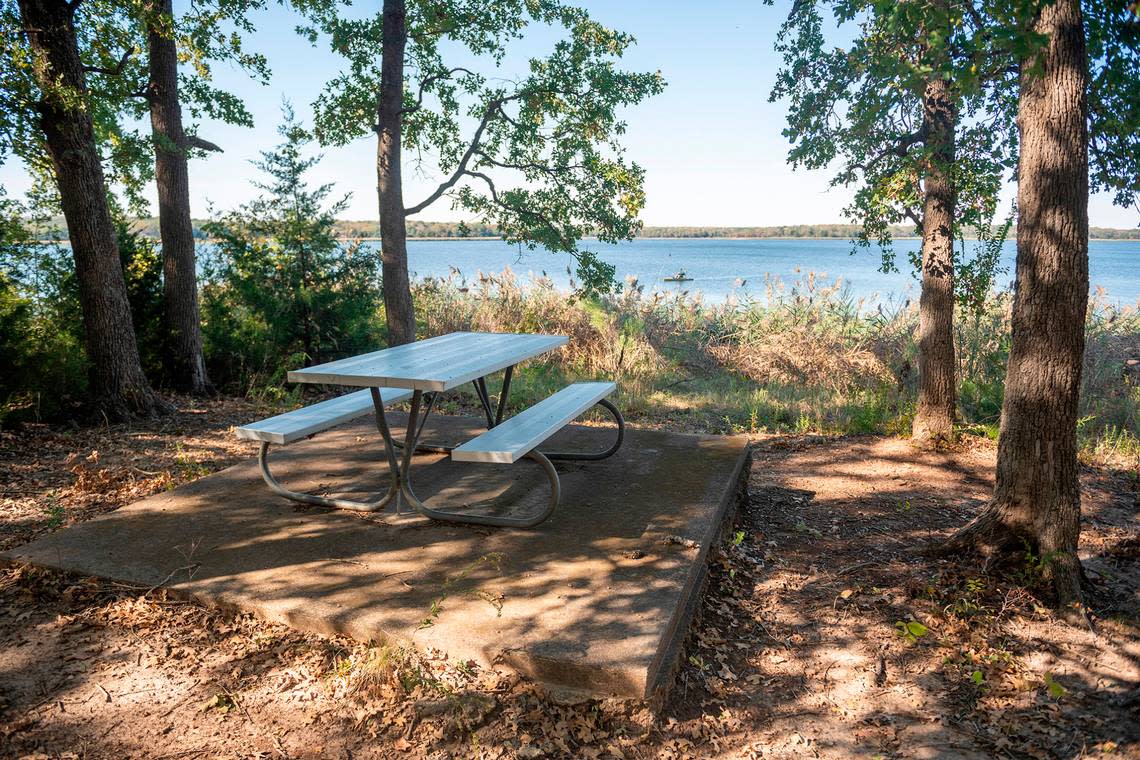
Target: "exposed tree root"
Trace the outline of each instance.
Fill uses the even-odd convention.
[[[1050,548],[1033,531],[1031,526],[1012,519],[1010,513],[996,500],[990,502],[985,509],[967,524],[945,539],[927,546],[926,553],[937,556],[980,554],[985,557],[985,569],[1002,564],[1015,565],[1025,562],[1027,550],[1041,558],[1041,577],[1055,593],[1057,614],[1071,625],[1083,625],[1096,634],[1085,604],[1082,588],[1089,584],[1074,548]]]
[[[125,422],[135,419],[153,419],[177,412],[176,406],[149,388],[145,388],[128,396],[102,396],[95,398],[91,405],[92,418],[108,424]]]

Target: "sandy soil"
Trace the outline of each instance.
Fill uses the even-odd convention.
[[[246,757],[729,758],[1140,757],[1140,483],[1135,472],[1085,469],[1082,547],[1098,634],[1055,623],[1035,586],[1038,565],[1031,557],[1013,567],[992,568],[976,557],[936,559],[914,551],[963,523],[983,504],[991,485],[993,446],[974,440],[951,452],[923,452],[893,438],[773,438],[757,441],[747,499],[713,563],[710,581],[669,701],[656,714],[637,703],[609,701],[572,702],[545,694],[506,672],[487,671],[434,652],[406,653],[341,639],[320,637],[167,598],[162,592],[18,567],[0,570],[0,757]],[[188,410],[160,422],[101,429],[34,428],[0,434],[0,546],[8,547],[234,463],[252,452],[229,436],[229,426],[262,412],[244,401],[183,402]]]

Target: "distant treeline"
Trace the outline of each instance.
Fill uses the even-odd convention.
[[[1133,240],[1140,239],[1140,228],[1119,229],[1115,228],[1095,227],[1090,227],[1089,233],[1091,238],[1096,239],[1119,240]]]
[[[468,223],[432,222],[410,220],[406,222],[408,238],[493,238],[498,236],[498,232],[495,228],[479,223]],[[334,227],[337,237],[348,239],[380,238],[378,221],[369,220],[361,221],[349,220],[338,220]]]
[[[860,228],[856,225],[838,224],[818,224],[814,225],[794,225],[754,227],[644,227],[641,237],[658,238],[831,238],[850,239],[857,234]],[[916,235],[914,226],[896,226],[891,229],[893,237],[912,237]]]
[[[641,233],[641,237],[650,238],[759,238],[850,239],[857,234],[859,227],[845,224],[817,224],[756,227],[662,227],[646,226]],[[495,238],[499,233],[492,227],[479,223],[434,222],[409,220],[407,224],[408,238]],[[338,220],[334,228],[338,237],[345,239],[379,239],[378,222],[373,220]],[[1094,239],[1119,240],[1140,240],[1140,228],[1120,229],[1090,226],[1090,237]],[[132,226],[146,237],[159,238],[157,217],[136,219]],[[62,217],[57,217],[40,233],[46,237],[62,233],[64,229]],[[914,226],[894,226],[891,231],[895,238],[915,237],[916,233]],[[194,219],[195,237],[206,238],[201,229],[206,220]]]

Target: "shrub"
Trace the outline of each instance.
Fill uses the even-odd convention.
[[[310,188],[303,177],[320,157],[303,158],[302,152],[311,139],[286,105],[284,122],[278,130],[285,140],[255,164],[269,176],[267,183],[257,185],[265,194],[235,211],[215,218],[202,227],[214,240],[205,248],[202,305],[206,358],[214,381],[244,390],[280,382],[286,369],[374,349],[381,340],[379,269],[379,254],[357,243],[342,248],[334,233],[336,215],[344,209],[347,198],[328,204],[332,185]]]
[[[151,383],[158,386],[166,385],[169,379],[165,376],[163,357],[168,345],[168,334],[165,326],[162,257],[159,248],[154,240],[143,237],[124,220],[116,220],[117,239],[137,343],[143,368]]]

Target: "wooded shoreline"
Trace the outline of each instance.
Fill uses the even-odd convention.
[[[807,239],[852,239],[860,229],[857,225],[830,224],[754,227],[665,227],[645,226],[635,238],[647,240],[682,239],[796,240]],[[408,240],[497,240],[502,238],[495,229],[480,224],[462,225],[458,223],[408,221]],[[334,233],[339,240],[380,241],[378,223],[373,221],[337,220],[334,225]],[[1089,239],[1097,241],[1140,241],[1140,228],[1089,227]],[[159,239],[158,217],[137,218],[132,223],[135,230],[144,237]],[[64,237],[66,230],[62,218],[53,219],[37,231],[43,242],[50,242],[53,236]],[[912,226],[897,226],[892,228],[892,237],[896,240],[921,239]],[[207,219],[193,219],[194,236],[199,240],[208,239],[202,228]],[[1008,238],[1016,240],[1016,229],[1011,229]],[[978,237],[968,233],[963,239],[974,240]]]

